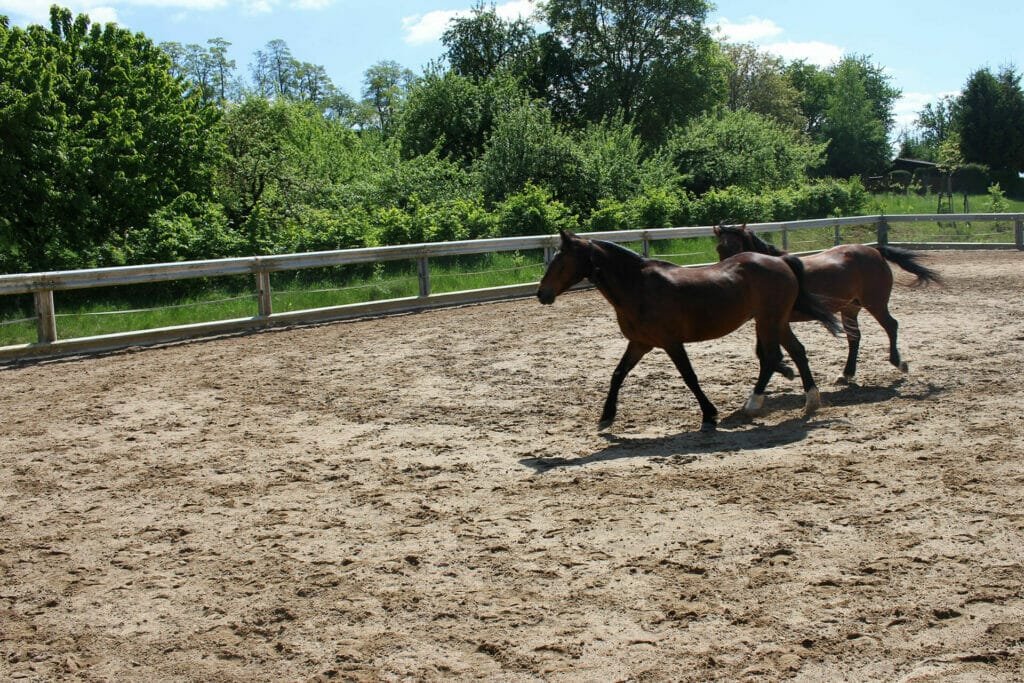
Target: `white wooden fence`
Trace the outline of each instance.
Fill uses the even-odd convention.
[[[38,342],[0,347],[0,362],[77,353],[84,353],[248,330],[273,325],[310,323],[387,314],[532,295],[538,283],[435,294],[431,292],[429,260],[437,257],[544,249],[546,263],[558,245],[556,235],[382,247],[298,254],[67,271],[0,275],[0,295],[33,294]],[[58,339],[53,292],[70,290],[233,275],[253,275],[259,311],[250,317],[70,339]],[[418,262],[419,296],[277,313],[272,310],[270,274],[274,272],[413,259]],[[782,247],[787,250],[790,232],[815,228],[834,228],[834,244],[842,244],[842,229],[856,226],[872,228],[878,243],[889,243],[889,223],[946,222],[1014,222],[1014,242],[900,242],[902,246],[920,249],[937,248],[977,249],[1012,248],[1024,251],[1024,214],[917,214],[913,215],[867,216],[755,224],[747,225],[757,232],[781,232]],[[585,234],[589,237],[620,242],[640,242],[645,256],[652,241],[712,236],[713,226],[698,227],[616,231]]]

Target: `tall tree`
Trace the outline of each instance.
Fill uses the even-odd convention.
[[[800,106],[807,123],[807,130],[816,141],[829,143],[823,173],[837,177],[880,174],[887,166],[891,155],[889,140],[893,124],[893,104],[900,93],[891,84],[883,69],[871,63],[866,57],[850,56],[824,70],[804,62],[796,62],[787,67],[787,75],[801,93]]]
[[[688,189],[700,195],[713,188],[723,189],[733,185],[756,191],[773,190],[796,185],[806,180],[808,172],[822,165],[826,144],[813,142],[808,135],[783,125],[774,118],[742,109],[735,111],[723,109],[699,117],[674,131],[666,145]]]
[[[172,75],[186,79],[201,97],[204,103],[214,103],[223,105],[237,94],[238,88],[234,75],[235,61],[227,58],[227,50],[231,43],[221,38],[215,38],[207,41],[208,48],[194,44],[182,45],[176,42],[162,42],[159,47],[171,58],[171,71]]]
[[[141,34],[134,34],[111,23],[93,26],[85,14],[74,18],[68,10],[52,7],[50,30],[35,25],[23,30],[0,22],[0,60],[5,76],[0,84],[0,206],[0,242],[8,251],[7,260],[30,270],[99,264],[103,259],[97,248],[146,223],[152,214],[186,192],[209,198],[214,156],[208,133],[217,116],[213,108],[204,108],[198,95],[187,96],[180,81],[172,76],[169,57]]]
[[[293,96],[297,83],[296,73],[299,63],[293,56],[286,42],[280,39],[269,41],[262,50],[257,50],[254,54],[255,61],[250,65],[250,70],[257,92],[262,96],[268,98],[289,97]]]
[[[535,32],[525,19],[505,20],[498,16],[496,8],[493,4],[488,7],[480,2],[472,8],[470,16],[455,19],[441,38],[446,50],[445,55],[453,72],[475,81],[482,81],[490,78],[503,68],[515,68],[526,59],[535,40]]]
[[[364,75],[363,101],[374,113],[376,127],[386,135],[391,135],[396,115],[414,82],[415,77],[412,71],[391,60],[384,60],[370,67]]]
[[[1020,83],[1021,77],[1011,67],[1005,67],[996,76],[987,68],[978,70],[971,75],[958,101],[957,124],[963,154],[966,161],[987,164],[996,176],[1009,187],[1015,187],[1019,182],[1017,175],[1024,170],[1024,96]]]
[[[726,44],[721,47],[730,64],[727,77],[727,105],[732,111],[746,110],[772,117],[784,125],[802,131],[807,123],[799,108],[800,93],[786,75],[784,60],[768,54],[749,44]]]
[[[621,111],[626,121],[635,124],[640,135],[648,141],[659,141],[672,125],[685,122],[688,118],[720,101],[723,93],[725,65],[704,23],[710,5],[703,0],[550,0],[546,4],[546,20],[555,38],[554,44],[564,46],[570,58],[571,78],[563,79],[564,89],[555,95],[570,100],[560,108],[576,111],[583,120],[598,121]]]

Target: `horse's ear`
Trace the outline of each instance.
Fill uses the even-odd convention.
[[[722,224],[720,224],[713,227],[713,234],[717,237],[721,236],[722,228]]]
[[[561,238],[563,245],[567,245],[575,236],[574,234],[560,227],[559,228],[559,234]]]

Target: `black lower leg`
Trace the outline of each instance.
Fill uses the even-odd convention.
[[[626,377],[644,355],[649,351],[650,347],[630,342],[622,358],[613,373],[609,390],[607,395],[599,425],[603,429],[613,423],[617,412],[617,402],[619,391]]]
[[[693,369],[683,345],[679,345],[672,349],[665,350],[673,361],[685,382],[697,400],[702,412],[702,431],[713,430],[717,422],[718,410],[704,393],[699,385],[698,379]]]

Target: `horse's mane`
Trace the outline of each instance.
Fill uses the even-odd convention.
[[[645,259],[641,255],[634,251],[620,245],[614,242],[603,240],[592,240],[594,243],[611,250],[619,256],[626,259],[632,265],[639,265]]]
[[[738,236],[741,240],[745,251],[751,251],[774,256],[784,256],[786,252],[765,241],[752,231],[748,230],[745,225],[735,226],[722,225],[718,228],[721,232]]]
[[[613,242],[602,240],[591,240],[592,245],[600,248],[592,252],[593,271],[590,276],[591,281],[600,288],[604,285],[612,287],[604,290],[606,297],[616,297],[608,299],[615,305],[617,300],[617,292],[624,288],[628,289],[635,286],[640,276],[641,268],[646,259],[634,251]],[[595,252],[604,257],[594,258]]]

